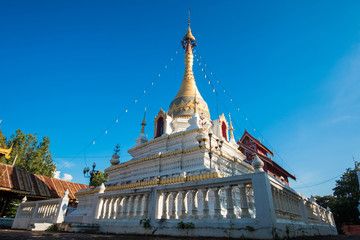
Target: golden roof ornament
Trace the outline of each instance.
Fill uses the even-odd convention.
[[[173,116],[174,119],[179,117],[186,118],[191,118],[195,112],[196,107],[196,111],[202,119],[210,119],[209,110],[207,104],[202,97],[196,85],[193,70],[193,57],[192,48],[197,46],[195,39],[191,32],[190,25],[190,10],[189,12],[188,30],[187,33],[181,42],[185,50],[185,54],[184,58],[185,62],[185,70],[183,78],[182,83],[178,92],[174,99],[170,104],[169,110],[168,114]]]
[[[229,122],[230,122],[229,126],[230,124],[229,129],[231,137],[232,138],[230,139],[235,141],[233,132],[234,130],[233,125],[232,127],[231,115],[229,112]]]
[[[145,106],[144,116],[143,120],[141,124],[142,126],[141,133],[144,134],[145,134],[144,129],[146,125],[145,117],[146,115],[146,108]]]
[[[188,29],[186,34],[181,42],[184,49],[186,49],[189,43],[192,47],[196,47],[197,46],[195,38],[192,34],[190,26],[190,8],[188,12],[189,13],[188,24]]]
[[[12,150],[13,145],[12,144],[11,148],[8,149],[0,147],[0,154],[1,154],[5,155],[5,159],[10,159],[10,154]]]

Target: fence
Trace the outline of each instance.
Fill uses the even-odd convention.
[[[67,208],[69,200],[68,195],[70,191],[66,190],[63,198],[45,200],[33,202],[26,202],[26,198],[24,198],[18,209],[15,219],[12,226],[13,229],[42,230],[46,230],[51,224],[63,222]]]
[[[184,181],[177,184],[146,186],[139,185],[138,189],[123,190],[112,187],[107,189],[103,186],[97,193],[89,194],[78,194],[80,213],[76,210],[66,218],[66,222],[72,222],[75,218],[80,223],[84,223],[86,218],[89,224],[98,224],[101,232],[129,234],[153,234],[157,235],[235,237],[257,238],[286,237],[324,235],[333,235],[337,234],[333,218],[330,210],[326,210],[315,203],[274,179],[266,173],[262,172],[223,178],[218,178],[203,180],[192,178],[193,181]],[[86,207],[80,205],[83,198]],[[85,215],[79,219],[79,214]]]

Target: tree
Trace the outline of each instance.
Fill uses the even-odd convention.
[[[103,183],[107,182],[108,180],[108,174],[104,173],[101,171],[96,171],[92,173],[91,172],[90,183],[89,185],[95,187],[99,186]]]
[[[16,157],[15,165],[24,169],[28,172],[34,174],[45,175],[43,176],[53,177],[56,169],[56,165],[54,163],[49,149],[50,141],[48,137],[44,136],[41,142],[38,142],[36,134],[25,134],[19,129],[12,135],[9,138],[5,137],[0,129],[0,147],[10,148],[12,145],[12,151],[10,155],[10,159],[6,159],[4,156],[0,156],[0,162],[12,165]]]
[[[324,207],[329,207],[333,214],[336,224],[338,231],[342,233],[342,225],[356,225],[360,224],[358,206],[360,197],[359,184],[356,171],[357,170],[347,169],[345,173],[341,177],[339,180],[336,180],[336,185],[333,191],[333,196],[325,196],[321,197],[317,196],[317,203]],[[359,166],[359,163],[356,163],[356,166]]]

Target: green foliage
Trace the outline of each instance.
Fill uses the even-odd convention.
[[[95,173],[91,173],[90,184],[88,185],[95,187],[99,186],[103,183],[107,182],[108,180],[108,174],[104,173],[101,171],[96,171]]]
[[[146,229],[151,229],[150,219],[147,219],[145,218],[140,220],[140,225],[141,225]]]
[[[46,230],[46,231],[51,232],[56,232],[57,230],[57,228],[55,224],[53,224],[49,226]]]
[[[54,163],[49,149],[50,141],[48,137],[45,135],[40,143],[37,139],[37,134],[25,134],[19,129],[14,134],[9,137],[4,136],[0,129],[0,146],[2,147],[9,148],[13,145],[12,151],[10,155],[10,159],[5,159],[5,156],[0,156],[0,162],[7,164],[12,164],[17,155],[15,165],[24,169],[28,172],[34,174],[45,175],[43,176],[53,177],[56,167]]]
[[[190,222],[185,223],[182,221],[178,223],[177,228],[180,229],[187,230],[192,229],[196,228],[195,227],[194,223]]]
[[[341,232],[342,225],[356,225],[360,224],[358,207],[360,196],[359,185],[356,171],[351,169],[347,169],[340,179],[336,181],[336,185],[333,191],[333,196],[328,195],[321,197],[317,196],[316,200],[318,204],[326,208],[329,207],[333,214],[338,231]],[[358,167],[360,163],[356,163]]]

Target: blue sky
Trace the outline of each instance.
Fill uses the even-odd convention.
[[[360,14],[360,3],[356,1],[250,1],[156,1],[1,1],[0,6],[0,75],[2,108],[0,114],[1,123],[0,128],[7,136],[19,128],[26,133],[37,133],[39,137],[46,135],[50,137],[52,154],[62,178],[66,172],[71,175],[76,182],[87,183],[88,179],[83,177],[81,169],[95,161],[98,169],[103,170],[108,166],[114,147],[118,142],[121,146],[121,162],[131,159],[127,152],[135,143],[135,139],[139,134],[145,105],[147,109],[147,135],[153,137],[153,118],[161,108],[167,111],[180,86],[184,69],[183,56],[180,41],[187,31],[187,9],[191,8],[192,31],[198,42],[197,55],[202,65],[194,64],[195,76],[199,90],[208,104],[213,120],[218,114],[230,112],[235,123],[235,136],[240,138],[245,128],[277,153],[274,160],[296,176],[299,180],[290,184],[306,196],[330,194],[335,184],[335,179],[327,181],[343,173],[348,168],[353,166],[353,157],[360,161]],[[213,81],[218,98],[208,83],[209,78]],[[209,74],[205,80],[203,69]]]

